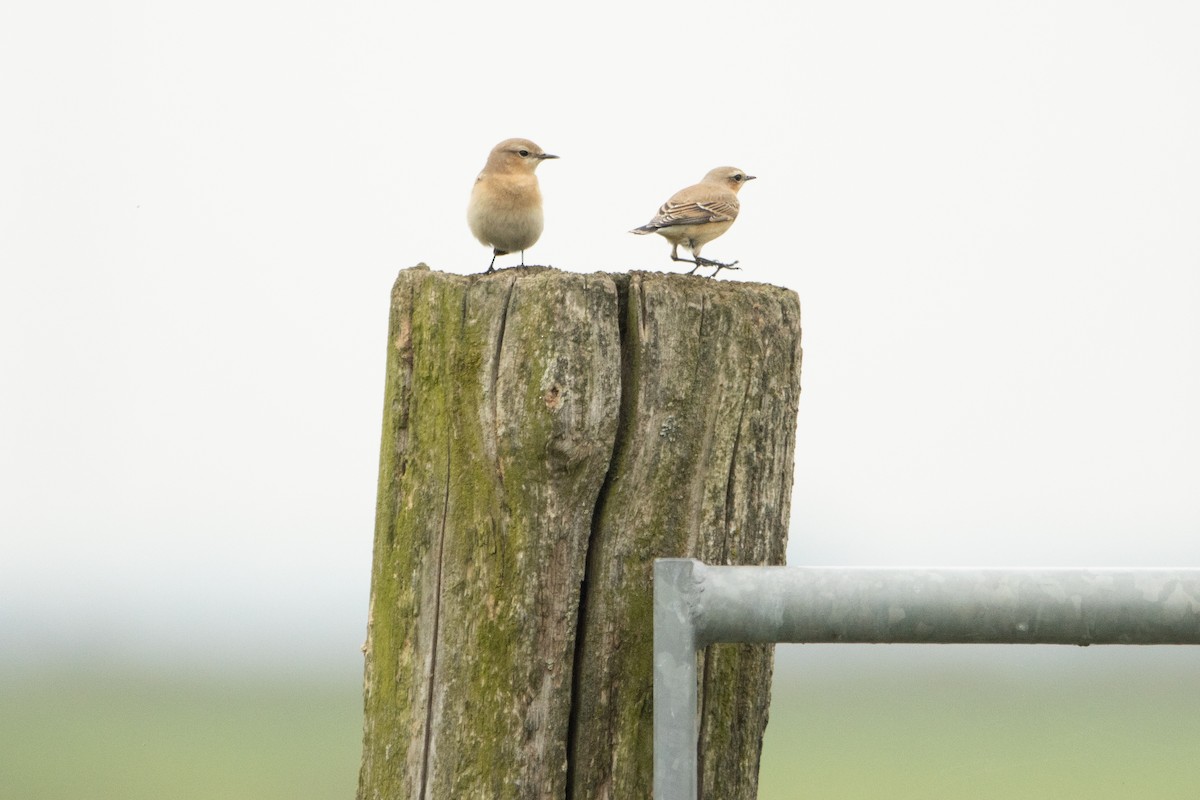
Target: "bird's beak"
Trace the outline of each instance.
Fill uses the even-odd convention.
[[[757,176],[750,175],[746,175],[744,179],[746,181],[755,180]]]
[[[539,160],[546,159],[558,159],[560,156],[549,154],[544,153],[536,155]]]

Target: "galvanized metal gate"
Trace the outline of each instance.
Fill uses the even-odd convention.
[[[654,796],[656,800],[697,800],[697,652],[709,644],[721,642],[768,643],[943,643],[1200,645],[1200,569],[1150,569],[1108,570],[907,569],[796,567],[712,566],[690,559],[660,559],[654,566]]]

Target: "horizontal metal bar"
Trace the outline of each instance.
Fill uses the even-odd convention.
[[[695,800],[697,789],[696,651],[715,642],[873,643],[973,643],[1169,645],[1200,645],[1200,569],[949,569],[709,566],[692,559],[659,559],[655,565],[654,797],[658,800]]]
[[[698,645],[716,642],[776,642],[967,643],[1200,645],[1200,570],[984,569],[905,569],[861,568],[713,567],[695,561],[691,572],[697,588],[694,621]]]

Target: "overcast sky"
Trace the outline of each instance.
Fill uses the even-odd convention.
[[[8,3],[0,14],[0,438],[0,651],[34,657],[66,643],[159,655],[195,651],[354,659],[365,628],[389,289],[398,269],[420,262],[457,274],[481,271],[491,258],[465,226],[466,197],[490,147],[505,137],[526,136],[562,159],[541,166],[547,229],[527,260],[573,271],[675,270],[665,240],[629,235],[673,192],[726,163],[760,176],[741,193],[742,217],[704,255],[742,265],[719,279],[764,281],[797,290],[803,307],[804,359],[789,562],[795,564],[1200,565],[1200,5],[1188,2],[628,3],[239,3]]]

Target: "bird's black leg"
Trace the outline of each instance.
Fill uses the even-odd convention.
[[[495,261],[498,256],[506,254],[494,248],[493,253],[493,258],[485,274],[492,274],[495,270],[494,265]]]
[[[696,270],[700,265],[700,262],[694,260],[680,257],[677,254],[677,250],[673,248],[671,255],[671,259],[676,262],[691,263],[695,265],[691,271],[686,274],[694,274]]]

